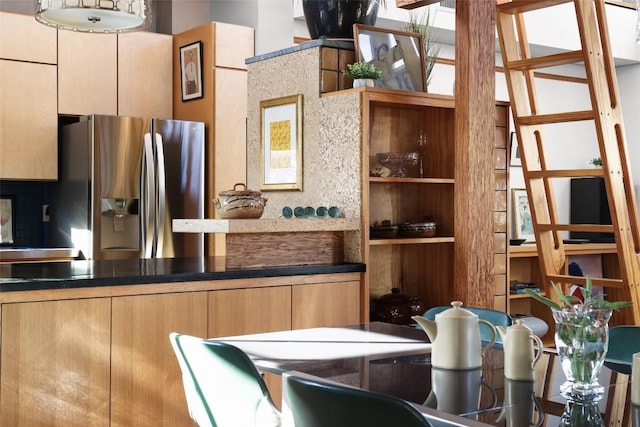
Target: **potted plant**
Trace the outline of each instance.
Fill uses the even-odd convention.
[[[595,167],[600,167],[602,166],[602,162],[601,157],[597,157],[590,160],[592,161],[588,162]]]
[[[580,287],[581,298],[574,295],[565,295],[558,285],[552,282],[552,288],[559,297],[560,303],[528,289],[524,289],[527,294],[550,307],[556,324],[555,333],[555,343],[567,381],[560,387],[563,394],[572,400],[583,400],[589,396],[597,395],[603,392],[603,388],[598,384],[598,375],[603,364],[608,347],[608,322],[614,310],[630,306],[632,302],[624,301],[612,302],[605,300],[604,294],[594,294],[591,278],[587,275],[585,287]]]
[[[345,76],[353,80],[353,88],[364,86],[374,87],[374,81],[380,79],[382,76],[382,72],[375,64],[366,62],[357,62],[352,64],[347,64],[347,69],[342,71]]]
[[[427,85],[429,84],[432,71],[436,63],[440,50],[440,45],[433,40],[432,29],[430,21],[430,11],[429,9],[420,17],[416,14],[412,12],[404,29],[408,32],[413,32],[422,35],[423,45],[423,52],[425,63],[426,77]]]

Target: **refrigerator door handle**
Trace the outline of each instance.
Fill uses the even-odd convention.
[[[141,191],[141,232],[142,250],[143,258],[151,258],[153,254],[154,233],[155,211],[155,172],[153,146],[150,132],[144,135],[143,162],[143,167]]]
[[[166,213],[167,206],[166,205],[166,180],[165,161],[163,140],[161,134],[155,133],[156,163],[158,173],[157,208],[157,241],[156,252],[154,257],[158,257],[162,256],[164,247]]]

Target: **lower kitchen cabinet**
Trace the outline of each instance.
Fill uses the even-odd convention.
[[[0,356],[0,426],[35,426],[66,427],[109,426],[110,391],[111,311],[111,301],[107,298],[83,299],[7,304],[2,304],[2,346]]]
[[[360,273],[338,273],[334,274],[158,284],[94,288],[78,288],[76,295],[68,288],[60,298],[54,289],[48,295],[38,294],[32,302],[27,291],[24,301],[1,304],[0,401],[0,425],[5,426],[137,426],[195,426],[188,413],[180,369],[168,338],[171,331],[209,338],[309,327],[359,323]],[[279,406],[281,399],[281,378],[267,375],[266,379],[275,403]]]
[[[359,323],[359,309],[360,281],[350,281],[349,282],[299,285],[292,287],[292,329],[310,328],[324,326],[339,326]]]
[[[111,426],[178,426],[191,425],[186,404],[180,369],[169,340],[169,333],[176,332],[203,337],[207,336],[207,292],[188,292],[157,295],[126,296],[113,298],[112,303],[111,400]]]

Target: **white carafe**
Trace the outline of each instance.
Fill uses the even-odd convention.
[[[462,308],[462,301],[452,301],[452,308],[443,311],[435,315],[435,322],[420,316],[412,317],[426,332],[432,344],[432,366],[437,368],[452,369],[475,369],[482,367],[482,358],[484,351],[492,346],[496,339],[496,328],[489,322],[480,318],[475,314]],[[492,338],[483,348],[480,334],[480,326],[483,322],[492,332]]]
[[[535,378],[535,365],[539,359],[542,353],[543,345],[541,339],[533,333],[530,328],[523,324],[522,319],[517,319],[514,324],[506,328],[499,326],[496,328],[502,338],[504,350],[504,373],[505,377],[512,380],[533,381]]]

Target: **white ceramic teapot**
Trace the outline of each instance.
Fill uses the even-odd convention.
[[[498,326],[497,329],[502,338],[504,350],[504,374],[506,378],[513,380],[534,381],[534,368],[542,353],[543,345],[539,337],[532,333],[531,329],[523,324],[522,319],[517,319],[514,324],[505,329],[504,327]],[[537,345],[537,350],[533,347]]]
[[[479,319],[477,315],[460,307],[464,304],[459,301],[453,301],[450,308],[435,315],[435,321],[428,320],[421,316],[412,317],[426,332],[432,344],[432,366],[437,368],[452,369],[473,369],[482,367],[482,358],[484,351],[492,346],[496,339],[496,329],[491,323],[483,319]],[[480,326],[482,322],[492,330],[492,339],[483,347],[480,336]]]

